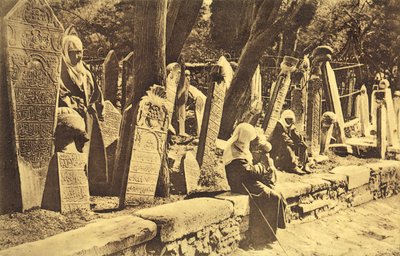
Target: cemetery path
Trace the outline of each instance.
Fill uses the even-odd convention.
[[[279,230],[277,235],[288,256],[301,255],[307,256],[314,255],[322,256],[327,255],[366,255],[370,256],[375,255],[400,255],[400,194],[389,198],[371,202],[354,208],[350,208],[331,216],[311,222],[291,225],[285,230]],[[276,241],[274,244],[263,250],[250,250],[246,251],[239,249],[232,255],[237,256],[285,255]]]

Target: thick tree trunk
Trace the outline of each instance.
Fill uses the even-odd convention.
[[[134,86],[131,99],[128,99],[127,105],[132,103],[132,109],[134,110],[142,97],[145,95],[147,90],[154,84],[164,85],[166,77],[166,63],[165,59],[166,39],[167,0],[137,0],[132,2],[135,15],[133,16],[134,22],[133,32],[134,40],[133,38],[134,59],[132,67],[132,74]],[[131,142],[133,133],[135,126],[136,117],[134,116],[122,123],[121,131],[126,131],[121,134],[122,145],[120,149],[121,160],[118,164],[118,168],[123,168],[123,172],[129,171],[130,161],[133,146]],[[168,183],[169,185],[169,177],[168,168],[161,167],[160,177],[158,186],[162,196],[168,196],[169,192]],[[163,166],[166,166],[166,157],[163,157]],[[133,116],[135,111],[132,111]]]
[[[166,61],[167,64],[177,61],[180,54],[187,38],[191,31],[194,25],[198,15],[203,2],[202,0],[169,0],[168,3],[167,28],[167,36],[166,40],[167,44],[166,54],[167,52]]]

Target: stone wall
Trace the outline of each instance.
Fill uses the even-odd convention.
[[[248,231],[250,201],[248,196],[232,194],[228,192],[213,198],[198,198],[181,201],[137,211],[133,216],[123,216],[111,219],[101,220],[79,229],[67,232],[39,241],[10,248],[0,252],[0,256],[17,255],[147,255],[230,255],[246,238]],[[363,166],[343,166],[335,168],[329,173],[308,175],[299,182],[278,184],[277,188],[286,198],[288,203],[287,214],[290,223],[304,222],[329,215],[346,208],[358,205],[376,199],[388,197],[400,192],[400,161],[383,161]]]

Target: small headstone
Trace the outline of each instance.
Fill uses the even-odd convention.
[[[48,166],[54,150],[53,139],[53,134],[55,127],[56,108],[58,93],[58,79],[60,75],[61,51],[61,43],[64,31],[62,26],[45,0],[21,0],[16,3],[4,18],[2,26],[4,30],[1,35],[4,40],[1,51],[3,56],[7,56],[7,59],[2,59],[1,73],[6,75],[9,99],[8,108],[2,104],[1,108],[10,110],[12,120],[1,120],[13,124],[12,144],[4,143],[5,150],[15,149],[13,159],[0,159],[0,162],[9,161],[13,162],[20,179],[20,196],[22,200],[22,211],[36,206],[40,206],[43,194],[44,183],[46,178]],[[7,98],[5,90],[2,97]],[[5,99],[2,103],[7,104]]]
[[[89,193],[88,181],[87,177],[85,173],[86,155],[82,153],[57,153],[58,170],[59,180],[60,194],[61,212],[64,213],[70,212],[76,210],[90,210]]]
[[[119,67],[119,63],[118,59],[114,50],[111,50],[107,55],[105,59],[103,64],[102,75],[103,82],[101,83],[104,96],[104,99],[107,100],[111,101],[112,104],[116,105],[117,101],[118,79]]]
[[[281,113],[290,84],[291,78],[290,80],[290,75],[296,68],[297,64],[299,61],[298,59],[289,56],[285,56],[281,64],[281,71],[279,75],[271,97],[271,101],[269,102],[268,106],[262,127],[267,138],[271,136],[279,119],[280,119]]]
[[[113,173],[114,163],[117,145],[122,117],[121,113],[114,106],[110,101],[105,101],[103,113],[104,115],[104,121],[100,121],[100,127],[104,142],[104,146],[106,150],[108,171],[108,180],[111,181],[113,177]]]
[[[133,88],[133,84],[131,84],[132,78],[131,79],[132,75],[133,69],[132,71],[133,65],[133,52],[130,52],[122,61],[122,76],[121,87],[122,91],[121,102],[122,109],[124,109],[129,105],[128,101],[133,92],[132,93]]]
[[[195,157],[192,152],[187,152],[184,157],[182,161],[183,167],[183,172],[185,177],[186,191],[187,195],[200,189],[199,183],[200,173],[200,167]]]
[[[156,190],[157,182],[162,164],[163,156],[166,143],[167,133],[169,121],[168,120],[168,113],[166,107],[167,103],[165,89],[161,86],[157,85],[153,85],[139,103],[134,115],[135,119],[135,125],[133,135],[133,147],[128,171],[124,173],[123,184],[120,197],[120,208],[125,205],[136,204],[137,202],[153,198]]]

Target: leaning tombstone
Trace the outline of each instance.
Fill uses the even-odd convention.
[[[120,198],[120,209],[127,205],[136,204],[141,201],[145,201],[149,199],[154,198],[158,179],[162,164],[165,148],[169,121],[168,112],[166,106],[167,101],[165,89],[161,86],[157,85],[153,85],[147,93],[148,94],[141,99],[133,116],[135,121],[133,136],[133,147],[129,162],[128,168],[124,174]]]
[[[198,191],[202,188],[199,186],[200,172],[200,167],[193,153],[191,152],[187,152],[181,162],[181,168],[184,174],[185,181],[186,187],[186,194],[190,194],[194,192]]]
[[[115,108],[113,104],[109,101],[105,101],[103,113],[104,117],[104,121],[99,121],[102,137],[103,135],[104,146],[106,150],[107,162],[108,178],[108,182],[110,186],[113,178],[114,167],[114,163],[118,140],[122,116],[118,109]]]
[[[117,101],[118,79],[119,68],[119,64],[118,59],[114,50],[111,50],[107,55],[104,61],[102,71],[102,90],[104,97],[105,100],[109,100],[114,105],[116,105]]]
[[[325,154],[330,144],[331,138],[332,140],[332,135],[334,127],[334,125],[337,121],[337,118],[335,113],[331,112],[326,112],[322,115],[321,120],[321,140],[320,153],[321,155]]]
[[[11,208],[15,210],[24,210],[41,205],[44,185],[51,157],[54,149],[53,140],[58,92],[58,79],[60,75],[61,49],[61,42],[64,31],[62,26],[45,0],[23,0],[19,1],[2,1],[3,13],[7,13],[2,19],[2,27],[1,36],[4,43],[1,47],[1,76],[2,92],[8,91],[8,97],[5,92],[1,97],[1,120],[0,177],[0,183],[12,182],[15,177],[19,178],[14,188],[7,191],[1,191],[0,202],[0,213],[3,208],[8,208],[8,199],[13,200]],[[6,177],[10,175],[11,179],[7,182]],[[3,192],[11,195],[5,197]],[[4,204],[2,197],[6,198]]]
[[[281,113],[286,97],[290,84],[291,79],[290,77],[291,73],[295,70],[298,63],[299,59],[289,56],[285,56],[281,64],[281,71],[278,76],[277,81],[271,96],[271,99],[268,105],[262,127],[267,138],[269,139],[272,134],[279,119],[280,119]]]

